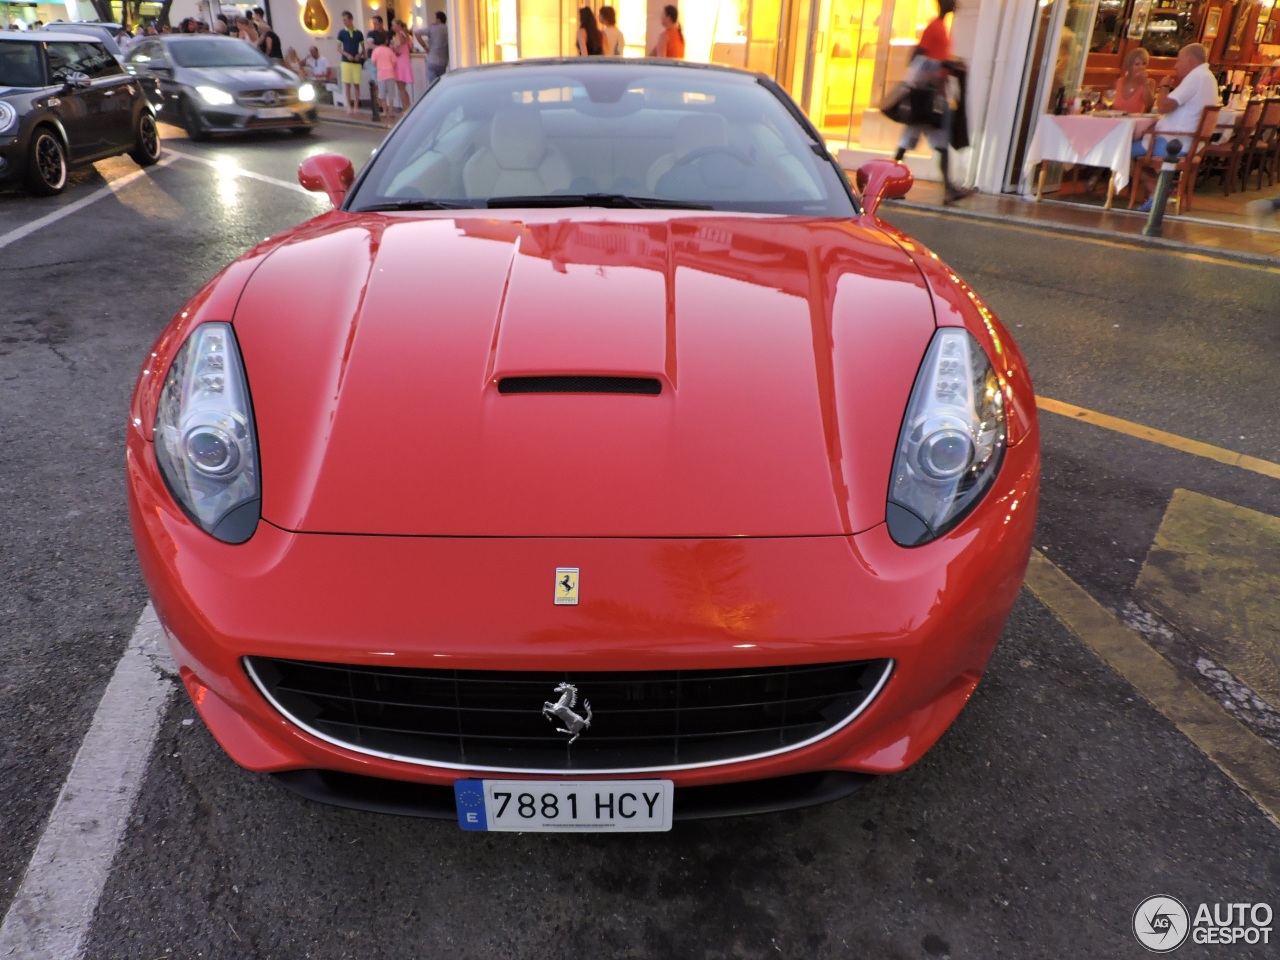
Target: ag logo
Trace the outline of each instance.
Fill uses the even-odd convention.
[[[1186,941],[1189,931],[1189,915],[1184,905],[1175,898],[1163,894],[1147,898],[1139,905],[1133,917],[1134,933],[1140,944],[1151,952],[1163,954],[1173,952]]]

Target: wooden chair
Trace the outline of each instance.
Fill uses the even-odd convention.
[[[1250,173],[1257,171],[1257,189],[1262,189],[1262,175],[1266,172],[1269,184],[1273,183],[1275,178],[1275,157],[1277,148],[1280,147],[1280,97],[1263,101],[1262,113],[1252,141],[1243,159],[1242,180],[1246,181]]]
[[[1204,107],[1196,131],[1185,133],[1162,131],[1158,135],[1168,141],[1175,139],[1182,140],[1187,149],[1176,164],[1177,185],[1171,198],[1176,205],[1176,213],[1191,209],[1191,194],[1200,166],[1202,153],[1216,130],[1217,122],[1222,107],[1218,105]],[[1157,137],[1152,136],[1145,155],[1134,161],[1130,180],[1136,184],[1140,175],[1145,171],[1158,175],[1165,160],[1163,156],[1155,155],[1153,150]],[[1130,191],[1129,208],[1134,207],[1138,191],[1132,187]]]
[[[1263,112],[1263,101],[1250,102],[1237,120],[1229,140],[1224,143],[1211,143],[1204,149],[1201,159],[1201,173],[1205,176],[1218,175],[1222,176],[1224,196],[1229,196],[1239,177],[1240,181],[1239,189],[1243,189],[1242,161],[1252,143]]]

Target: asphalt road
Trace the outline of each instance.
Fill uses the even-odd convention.
[[[952,730],[920,764],[836,804],[785,814],[677,826],[669,835],[555,836],[462,833],[454,824],[367,815],[310,804],[232,765],[179,695],[165,713],[140,795],[93,920],[82,956],[104,958],[715,957],[1146,957],[1132,933],[1133,912],[1146,897],[1167,893],[1187,903],[1266,902],[1280,910],[1280,832],[1249,796],[1030,591],[1024,591],[986,678]],[[4,237],[137,171],[125,158],[97,165],[54,202],[0,194],[0,476],[0,783],[0,916],[7,911],[103,692],[146,601],[130,545],[121,471],[126,401],[146,351],[163,324],[211,274],[255,242],[323,210],[325,203],[296,189],[296,164],[305,154],[335,148],[359,163],[377,143],[377,132],[327,125],[311,140],[283,137],[194,145],[167,128],[170,161],[103,198],[4,246]],[[1181,255],[890,210],[886,216],[933,248],[980,291],[1021,342],[1040,396],[1278,464],[1276,272]],[[1214,639],[1150,615],[1143,571],[1182,490],[1267,518],[1280,517],[1280,481],[1173,447],[1044,412],[1044,493],[1036,548],[1105,608],[1147,630],[1192,685],[1221,696],[1194,665]],[[1274,957],[1276,946],[1186,944],[1178,957]]]

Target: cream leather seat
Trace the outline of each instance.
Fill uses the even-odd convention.
[[[726,121],[718,115],[704,116],[685,116],[678,121],[673,139],[671,152],[658,157],[649,168],[646,177],[646,184],[651,196],[659,179],[673,168],[677,162],[695,150],[707,147],[728,145],[728,133]]]
[[[492,119],[488,147],[480,149],[467,161],[463,171],[463,184],[467,198],[490,198],[508,196],[544,196],[570,187],[571,173],[566,159],[558,149],[547,144],[540,111],[534,106],[514,106],[499,110]]]

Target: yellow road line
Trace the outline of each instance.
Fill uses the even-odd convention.
[[[1122,625],[1114,616],[1038,551],[1033,551],[1025,584],[1040,601],[1095,653],[1148,701],[1260,806],[1276,825],[1280,827],[1280,759],[1275,750],[1228,715],[1214,700],[1179,675],[1175,667],[1134,631]]]
[[[1280,479],[1280,464],[1275,463],[1204,443],[1048,398],[1037,396],[1037,404],[1040,409],[1172,448],[1190,454],[1261,474],[1274,479]]]

